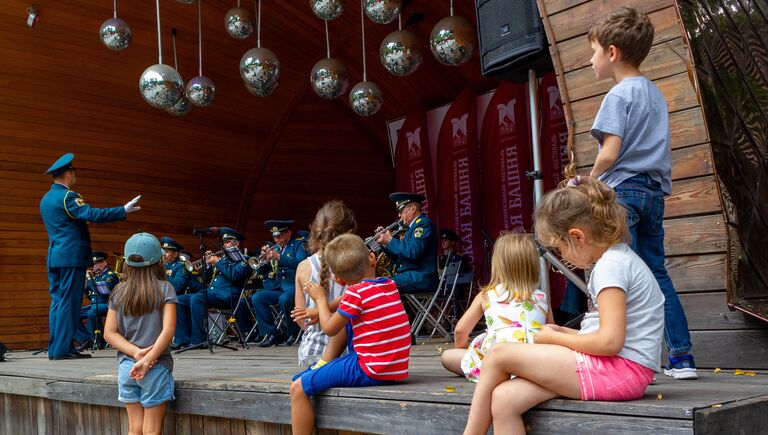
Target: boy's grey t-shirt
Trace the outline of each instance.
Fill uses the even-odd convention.
[[[660,184],[665,195],[671,194],[671,169],[670,136],[667,103],[656,85],[644,76],[626,77],[606,94],[596,117],[590,133],[598,142],[601,149],[606,133],[621,137],[621,146],[616,161],[598,178],[613,188],[628,178],[645,173]]]
[[[155,343],[163,327],[163,308],[140,316],[128,316],[121,310],[115,307],[113,298],[109,299],[109,308],[116,311],[119,331],[124,338],[133,344],[141,348],[147,347]],[[159,289],[164,304],[177,304],[177,298],[175,290],[168,281],[162,280]],[[173,371],[173,360],[171,355],[170,346],[163,351],[157,363]],[[118,365],[125,359],[130,357],[123,353],[118,351]]]
[[[586,313],[581,325],[580,334],[593,333],[597,332],[600,326],[597,297],[604,288],[617,287],[626,292],[626,333],[624,345],[617,355],[659,372],[661,363],[661,347],[664,323],[664,298],[656,279],[644,261],[623,242],[608,249],[594,265],[588,284],[588,289],[594,309]]]

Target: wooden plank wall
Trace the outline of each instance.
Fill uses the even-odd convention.
[[[597,153],[597,142],[589,136],[589,130],[605,94],[614,83],[609,80],[596,81],[589,62],[592,52],[586,37],[589,24],[618,7],[631,4],[649,15],[655,27],[654,45],[640,70],[656,83],[666,98],[669,109],[673,166],[673,194],[667,198],[665,219],[667,266],[687,314],[697,363],[704,368],[734,363],[725,353],[742,356],[734,364],[754,368],[767,368],[768,362],[750,358],[748,348],[768,345],[768,325],[738,312],[730,312],[726,304],[726,253],[727,241],[714,174],[708,133],[705,127],[703,112],[687,69],[689,50],[684,41],[673,0],[620,1],[615,0],[543,0],[545,10],[540,12],[550,20],[553,34],[549,36],[562,61],[562,69],[557,72],[567,83],[567,95],[563,95],[563,101],[570,101],[574,120],[574,149],[576,162],[581,171],[588,172]]]

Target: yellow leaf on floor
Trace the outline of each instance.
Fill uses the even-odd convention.
[[[721,372],[721,368],[715,368],[714,371],[714,373],[719,373]]]
[[[658,393],[656,399],[656,400],[660,400],[659,401],[663,399],[663,397],[661,393]]]
[[[451,393],[456,391],[456,387],[455,387],[451,385],[446,385],[444,388],[445,392]]]

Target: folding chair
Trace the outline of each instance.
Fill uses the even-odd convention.
[[[417,337],[425,323],[428,321],[433,326],[432,337],[437,330],[448,340],[450,340],[452,333],[452,326],[449,326],[451,332],[443,326],[432,314],[433,307],[437,306],[440,313],[438,317],[442,319],[446,311],[452,303],[456,288],[459,279],[462,260],[450,254],[440,275],[438,286],[434,292],[427,293],[409,294],[405,295],[406,300],[411,306],[416,314],[411,327],[413,335]],[[471,283],[471,276],[469,280]]]
[[[221,344],[225,338],[229,341],[233,338],[239,341],[244,349],[248,349],[246,341],[246,337],[242,332],[236,320],[235,314],[242,303],[250,310],[247,299],[245,287],[242,287],[237,303],[233,309],[230,301],[230,309],[209,308],[209,315],[213,315],[213,319],[210,325],[208,333],[215,344]]]

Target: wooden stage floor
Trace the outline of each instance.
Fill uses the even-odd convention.
[[[758,372],[755,376],[735,375],[732,369],[717,373],[706,369],[698,381],[673,381],[661,374],[642,400],[630,402],[584,402],[569,400],[550,400],[527,414],[529,433],[607,434],[612,433],[713,434],[758,433],[768,427],[768,373]],[[465,423],[474,385],[443,370],[439,361],[440,348],[448,346],[440,342],[414,346],[410,378],[406,383],[379,388],[339,389],[329,390],[315,402],[320,427],[345,431],[396,434],[404,433],[437,434],[460,433]],[[290,410],[288,392],[291,375],[297,372],[296,359],[297,346],[287,348],[216,350],[215,355],[201,349],[175,356],[176,400],[170,409],[176,413],[284,424],[290,424]],[[101,350],[88,360],[49,361],[45,354],[33,355],[29,352],[14,352],[8,355],[8,361],[0,364],[0,392],[5,398],[5,425],[11,425],[13,408],[8,405],[10,395],[30,396],[49,400],[111,406],[120,406],[117,401],[115,351]],[[12,428],[0,424],[0,432],[14,433]],[[84,433],[97,433],[84,427]]]

